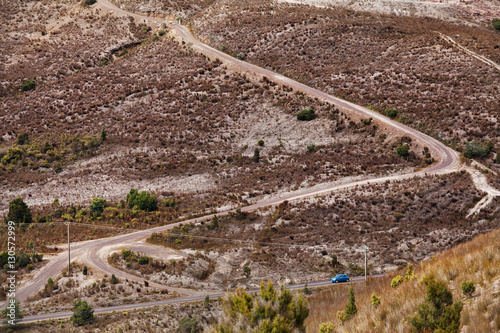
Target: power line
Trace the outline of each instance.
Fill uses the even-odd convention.
[[[252,245],[257,244],[263,246],[290,247],[314,248],[316,246],[301,244],[290,244],[286,243],[266,242],[262,242],[255,240],[242,239],[234,238],[233,239],[227,238],[222,238],[206,236],[183,234],[166,231],[164,235],[167,236],[174,237],[189,238],[207,240],[226,242],[233,242],[244,243]],[[46,223],[34,222],[30,224],[37,225],[43,225],[45,226],[54,224],[59,225],[67,225],[71,224],[75,226],[81,226],[95,228],[114,229],[118,229],[124,231],[130,231],[135,232],[149,230],[147,229],[140,229],[126,228],[96,224],[83,223],[75,222],[54,222]]]

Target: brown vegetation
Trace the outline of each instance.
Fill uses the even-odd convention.
[[[316,88],[385,113],[389,109],[396,109],[399,115],[397,119],[431,135],[458,148],[467,141],[477,140],[482,141],[492,140],[498,147],[499,74],[497,70],[470,57],[442,40],[434,30],[457,38],[458,42],[499,63],[500,35],[491,29],[447,23],[432,19],[372,14],[345,10],[274,4],[264,1],[245,2],[233,1],[227,7],[223,7],[224,15],[218,15],[216,7],[195,20],[193,27],[200,37],[215,47],[234,55],[245,54],[245,60],[274,70]]]

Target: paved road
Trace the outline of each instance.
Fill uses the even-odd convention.
[[[279,204],[285,201],[291,201],[362,185],[374,183],[380,183],[392,180],[399,180],[408,179],[426,174],[443,174],[457,171],[460,166],[458,153],[435,139],[429,136],[383,116],[373,111],[325,93],[273,72],[229,56],[202,43],[191,35],[186,27],[177,24],[168,25],[173,28],[178,36],[189,42],[201,52],[212,58],[219,58],[228,66],[237,70],[255,75],[265,76],[270,80],[286,85],[292,88],[335,105],[343,111],[354,116],[366,118],[370,117],[381,126],[394,133],[409,136],[422,145],[429,148],[437,162],[428,168],[423,170],[402,175],[391,176],[369,179],[327,187],[320,190],[314,189],[296,192],[278,198],[274,198],[241,208],[242,211],[247,212]],[[108,274],[114,274],[119,278],[142,283],[145,280],[110,266],[105,259],[111,249],[116,248],[125,243],[137,242],[146,238],[154,232],[164,232],[184,223],[198,222],[210,219],[214,214],[168,225],[118,236],[73,244],[71,249],[72,259],[80,258],[86,261],[91,266]],[[30,296],[42,289],[48,278],[57,276],[67,265],[67,253],[61,253],[40,270],[31,281],[18,290],[16,297],[19,301],[24,301]],[[132,15],[137,19],[153,21],[157,24],[165,21],[161,19],[128,13],[115,7],[105,0],[98,0],[99,4],[102,8],[112,10],[119,14]],[[168,291],[178,291],[181,295],[197,296],[201,297],[201,293],[184,289],[168,287]],[[151,282],[150,287],[166,288],[166,286]],[[215,214],[220,216],[228,213],[229,211]]]
[[[124,311],[150,307],[192,302],[200,301],[204,301],[206,294],[204,295],[180,298],[149,302],[121,305],[94,309],[94,313],[107,313],[115,311]],[[31,316],[27,316],[23,318],[22,322],[31,322],[45,320],[68,318],[74,313],[70,311],[53,313]],[[308,288],[332,285],[331,280],[321,281],[307,283]],[[302,289],[305,287],[305,283],[301,283],[287,286],[287,289],[292,290]],[[224,297],[227,293],[220,293],[210,294],[209,297],[212,300],[217,299],[220,297]],[[353,277],[351,282],[360,282],[365,280],[364,277]],[[250,293],[256,293],[260,292],[259,288],[247,291]],[[379,278],[385,275],[372,275],[371,278]],[[335,284],[338,285],[347,284],[345,283]]]

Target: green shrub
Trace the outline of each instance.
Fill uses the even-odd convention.
[[[159,37],[160,36],[163,36],[165,33],[166,32],[162,29],[161,28],[158,32]]]
[[[127,197],[127,203],[130,208],[137,206],[140,210],[147,211],[154,211],[158,209],[158,201],[156,197],[145,191],[139,192],[135,189],[131,189]]]
[[[111,284],[118,284],[119,282],[119,281],[113,273],[110,280]]]
[[[104,199],[96,197],[94,197],[92,202],[90,206],[90,209],[92,217],[97,217],[101,216],[102,212],[104,211],[105,201]]]
[[[18,197],[14,199],[9,203],[8,220],[13,221],[17,223],[32,223],[32,217],[31,212],[29,208],[26,204],[21,197]]]
[[[432,279],[425,281],[427,298],[425,302],[419,305],[416,315],[411,318],[411,323],[414,329],[418,332],[438,332],[459,333],[461,312],[463,306],[461,302],[457,302],[453,303],[453,298],[452,294],[447,288],[444,282],[438,282]]]
[[[391,283],[391,287],[394,288],[398,287],[403,281],[403,277],[401,275],[397,275],[396,277],[392,279]]]
[[[353,316],[357,313],[357,308],[355,303],[355,299],[354,292],[352,284],[351,284],[349,292],[349,296],[348,303],[347,302],[345,313],[348,317],[349,318]]]
[[[151,258],[146,256],[140,256],[138,260],[138,263],[141,265],[146,265],[150,263],[151,262]]]
[[[18,134],[17,139],[17,144],[20,145],[24,145],[29,143],[29,134],[25,132],[21,132],[23,133]]]
[[[247,57],[242,53],[238,53],[236,57],[236,58],[240,60],[243,60]]]
[[[248,293],[246,290],[238,288],[234,294],[230,294],[223,300],[222,304],[223,316],[220,317],[219,324],[213,328],[213,332],[221,333],[224,332],[232,332],[234,327],[234,323],[238,322],[240,327],[244,327],[246,332],[304,332],[305,328],[304,323],[309,313],[307,301],[300,293],[294,295],[282,285],[280,291],[276,290],[271,282],[265,283],[261,281],[260,288],[260,293],[253,295]]]
[[[88,274],[88,270],[87,266],[84,266],[83,271],[83,275],[87,275]]]
[[[79,300],[74,303],[73,308],[73,314],[70,319],[70,320],[75,326],[79,326],[84,325],[88,323],[91,323],[94,319],[94,311],[91,306],[88,305],[86,301],[83,301]]]
[[[315,117],[315,110],[312,108],[308,109],[304,109],[297,114],[297,119],[301,121],[309,121],[314,119]]]
[[[96,0],[83,0],[83,5],[88,6],[92,5],[96,3]]]
[[[36,81],[29,79],[25,81],[24,81],[21,86],[21,91],[25,92],[28,91],[35,89],[36,85],[37,85]]]
[[[247,278],[249,278],[251,273],[251,268],[247,265],[246,264],[243,268],[243,275]]]
[[[2,314],[4,317],[3,323],[10,326],[12,324],[16,324],[22,320],[24,316],[23,316],[21,311],[20,309],[19,302],[15,301],[13,304],[14,304],[14,320],[7,316],[11,313],[11,309],[9,309],[9,306],[12,306],[10,302],[8,303],[6,309],[2,310]],[[6,330],[7,332],[11,329],[10,328]]]
[[[259,149],[256,148],[254,151],[254,156],[253,154],[252,160],[255,162],[259,162],[260,160],[260,153]]]
[[[369,125],[371,124],[373,120],[372,118],[367,118],[369,119],[362,119],[361,122],[365,125]]]
[[[479,142],[474,141],[472,142],[468,142],[464,151],[463,154],[466,158],[483,158],[487,156],[490,152],[492,148],[491,145],[482,146]]]
[[[179,321],[179,325],[178,332],[181,333],[195,333],[199,331],[198,327],[198,323],[196,319],[194,318],[184,318]]]
[[[264,141],[263,140],[259,140],[257,143],[258,146],[264,146]]]
[[[311,145],[307,145],[307,149],[309,153],[311,153],[315,152],[316,148],[315,144],[309,144]]]
[[[492,20],[492,25],[496,31],[500,31],[500,19],[498,18],[496,18]]]
[[[389,109],[386,111],[386,115],[390,118],[393,119],[397,117],[398,113],[397,110],[393,109]]]
[[[462,287],[462,291],[464,295],[470,298],[475,291],[476,289],[472,281],[464,281],[461,286]]]
[[[3,156],[1,160],[4,165],[9,165],[7,164],[15,163],[20,160],[23,159],[24,155],[24,151],[22,149],[15,147],[8,149],[7,153]]]
[[[409,147],[405,145],[401,146],[398,146],[396,150],[399,157],[405,157],[409,156]]]

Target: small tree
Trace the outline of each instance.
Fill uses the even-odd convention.
[[[304,286],[303,291],[302,289],[302,294],[307,295],[309,295],[311,292],[309,288],[308,289],[308,285],[307,282]]]
[[[45,286],[44,290],[50,293],[54,290],[56,289],[55,284],[52,278],[49,278],[46,285]]]
[[[73,314],[70,319],[72,323],[76,326],[79,326],[84,325],[93,321],[94,319],[94,311],[90,305],[88,305],[86,301],[79,300],[74,303],[73,308]]]
[[[469,298],[473,296],[472,295],[475,291],[476,289],[472,281],[464,281],[461,286],[463,294]]]
[[[353,316],[357,313],[357,308],[355,302],[355,297],[352,282],[349,291],[349,297],[348,302],[346,306],[346,309],[345,313],[348,317],[349,318]]]
[[[392,279],[391,283],[391,287],[394,288],[398,287],[403,281],[403,277],[401,275],[397,275],[396,277]]]
[[[258,140],[257,145],[260,146],[264,146],[264,140],[260,139],[262,140]]]
[[[14,199],[9,203],[8,220],[13,221],[17,223],[32,223],[32,217],[31,212],[29,208],[26,204],[21,197],[18,197]]]
[[[204,302],[204,307],[208,309],[209,307],[210,309],[210,300],[209,295],[206,295]]]
[[[330,263],[332,267],[334,267],[338,265],[339,264],[337,256],[334,254],[332,254],[331,257],[332,259]]]
[[[119,281],[113,273],[112,276],[110,280],[111,283],[114,284],[118,284],[119,282]]]
[[[247,278],[249,278],[251,273],[251,268],[247,265],[245,265],[243,269],[243,275]]]
[[[457,302],[453,303],[453,298],[452,294],[447,288],[444,282],[429,279],[424,281],[426,284],[426,288],[427,300],[423,303],[419,305],[417,313],[414,317],[411,318],[411,324],[417,332],[438,332],[459,333],[461,312],[463,306],[461,302]]]
[[[381,301],[381,297],[376,295],[377,294],[373,293],[370,298],[370,301],[372,305],[376,308],[380,305]]]
[[[255,162],[259,162],[260,160],[260,153],[259,149],[256,148],[254,151],[254,156],[253,154],[252,160]]]
[[[397,147],[397,149],[396,150],[399,157],[405,157],[409,156],[409,150],[408,146],[404,145]]]
[[[88,274],[88,270],[87,266],[84,266],[83,271],[83,275],[87,275]]]
[[[328,323],[322,323],[319,327],[318,333],[333,333],[335,329],[335,325],[331,322],[326,322]]]
[[[20,321],[21,321],[23,317],[22,313],[20,309],[19,302],[15,301],[15,299],[11,298],[13,299],[9,299],[8,304],[4,310],[2,310],[2,314],[5,318],[3,321],[4,324],[11,325],[15,325]]]
[[[139,192],[135,189],[131,189],[127,197],[127,202],[130,208],[137,206],[140,210],[149,211],[154,211],[158,209],[158,202],[157,197],[153,196],[149,193],[145,191]]]
[[[94,197],[92,202],[90,206],[91,215],[94,217],[98,217],[101,216],[102,212],[104,211],[105,201],[104,199],[96,197]]]
[[[105,129],[104,126],[101,130],[100,135],[100,141],[102,142],[106,140],[107,134]]]

